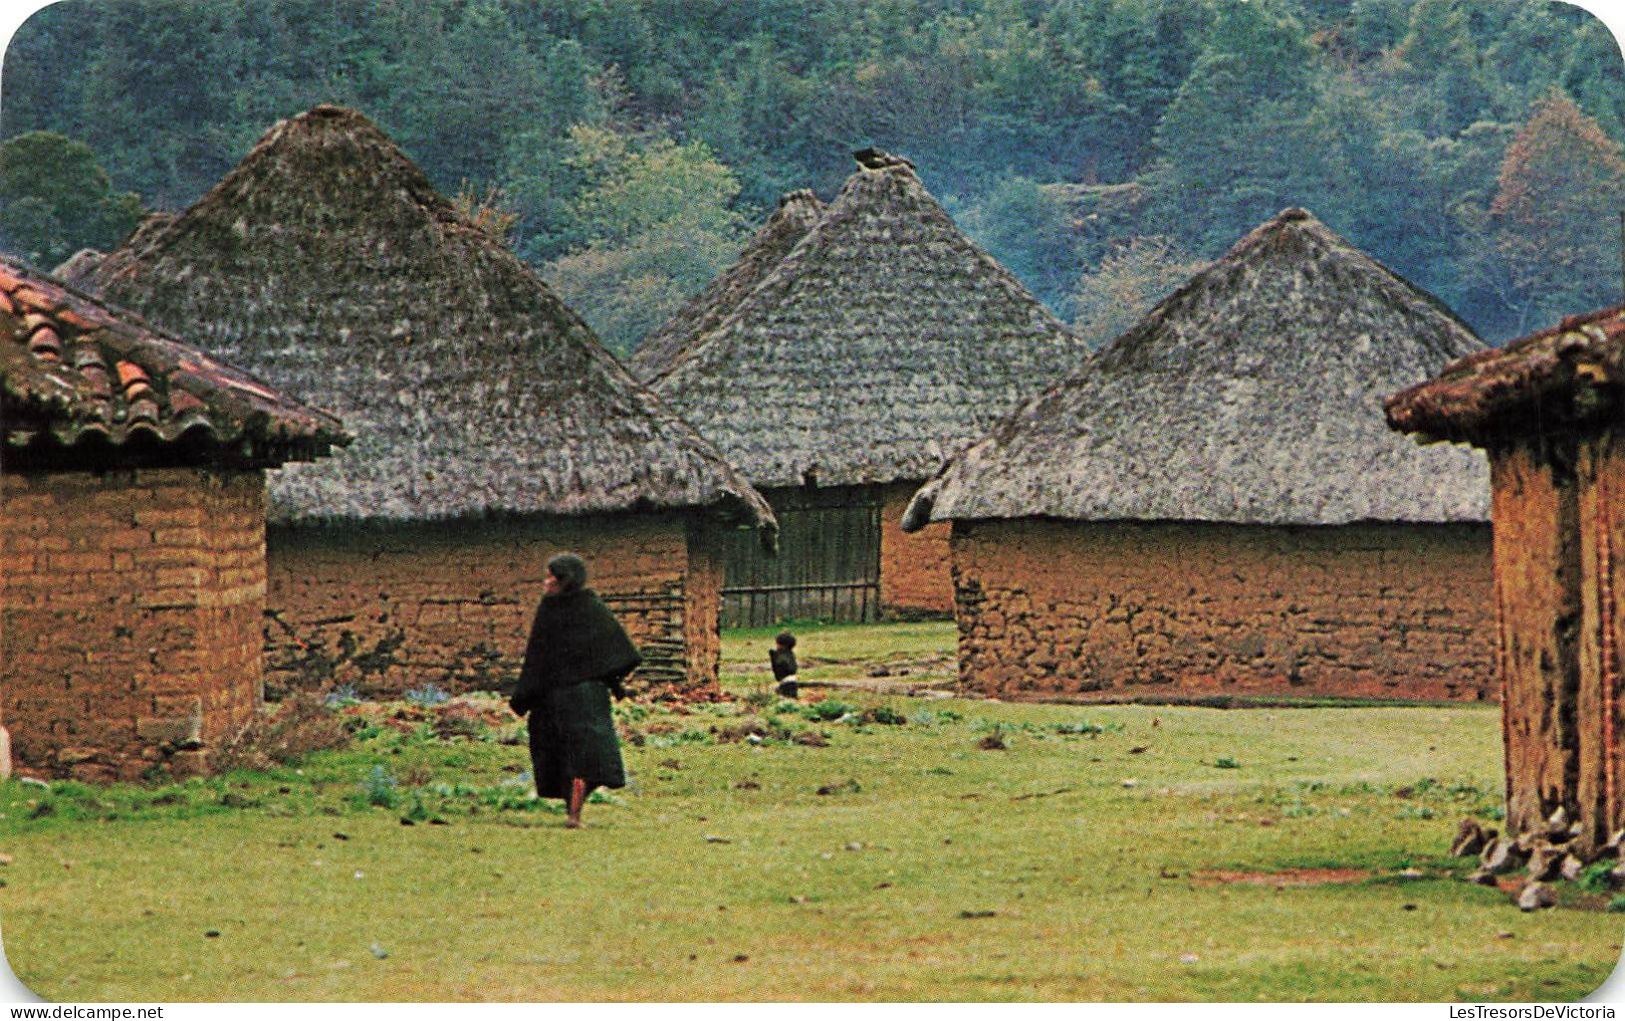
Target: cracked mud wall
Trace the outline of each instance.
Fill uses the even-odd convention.
[[[955,522],[951,539],[962,688],[991,695],[1054,694],[1112,697],[1242,694],[1481,700],[1497,697],[1490,533],[1488,525],[1363,525],[1291,528],[1192,523],[1085,523],[1027,520]]]

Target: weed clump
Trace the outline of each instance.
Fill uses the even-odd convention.
[[[425,708],[437,706],[449,701],[450,695],[432,682],[404,692],[403,698],[408,702],[414,705]]]
[[[801,708],[802,714],[811,720],[822,722],[831,722],[836,721],[850,714],[858,714],[858,707],[832,698],[826,698],[808,704]]]
[[[304,694],[296,694],[281,703],[271,715],[258,717],[238,737],[211,756],[212,764],[219,771],[247,770],[264,771],[276,766],[293,764],[318,751],[343,749],[351,743],[352,734],[345,721],[329,709],[327,700]]]

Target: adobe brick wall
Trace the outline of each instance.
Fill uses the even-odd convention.
[[[1625,639],[1620,600],[1625,573],[1625,436],[1613,431],[1582,438],[1559,436],[1495,451],[1492,455],[1495,589],[1498,607],[1500,669],[1504,681],[1503,728],[1507,791],[1506,829],[1512,834],[1543,830],[1550,815],[1561,806],[1571,822],[1582,826],[1576,844],[1590,854],[1625,824],[1625,707],[1621,707],[1621,644]]]
[[[262,472],[167,469],[105,472],[8,473],[0,484],[0,710],[10,730],[14,760],[24,772],[92,780],[133,779],[155,765],[186,772],[202,768],[207,747],[235,735],[251,718],[260,699],[262,610],[266,587],[264,548],[264,485]]]
[[[682,623],[685,661],[691,679],[687,687],[715,687],[719,677],[721,653],[720,619],[725,571],[724,532],[720,526],[702,521],[691,521],[688,530],[688,578],[684,587],[685,602]]]
[[[882,487],[880,556],[880,591],[883,610],[890,615],[948,615],[954,611],[954,588],[951,574],[950,523],[935,523],[913,534],[902,532],[902,517],[919,483],[909,482]]]
[[[1276,528],[1202,524],[1099,524],[1028,520],[1001,522],[954,522],[952,537],[962,687],[995,695],[1057,693],[1107,698],[1231,693],[1441,699],[1490,699],[1497,693],[1489,526],[1480,525],[1361,525],[1315,528]]]
[[[663,680],[691,687],[716,684],[716,665],[707,644],[716,642],[718,596],[699,595],[714,579],[691,565],[688,518],[678,513],[587,518],[527,518],[400,525],[272,526],[268,531],[267,682],[279,688],[316,688],[348,683],[369,694],[399,693],[431,682],[448,691],[495,690],[511,683],[517,674],[549,558],[562,551],[577,552],[588,562],[589,585],[603,597],[648,659],[641,681]],[[662,677],[661,656],[671,657]]]

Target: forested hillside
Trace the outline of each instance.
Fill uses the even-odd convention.
[[[1282,207],[1298,205],[1449,304],[1490,340],[1619,299],[1620,209],[1625,208],[1625,67],[1608,29],[1580,8],[1534,0],[407,0],[67,0],[38,12],[18,33],[4,59],[0,114],[0,244],[49,267],[82,245],[114,245],[143,209],[180,210],[231,169],[270,123],[324,101],[357,107],[391,134],[447,194],[461,194],[623,352],[725,265],[782,191],[809,186],[827,200],[852,168],[850,151],[869,144],[906,155],[963,226],[1060,314],[1107,339],[1124,317]]]

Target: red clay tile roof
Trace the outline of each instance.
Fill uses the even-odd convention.
[[[1577,429],[1592,429],[1625,419],[1625,305],[1566,318],[1558,325],[1509,343],[1504,347],[1482,351],[1450,363],[1436,378],[1400,392],[1385,400],[1386,419],[1393,429],[1434,439],[1470,442],[1484,447],[1523,437]]]
[[[131,314],[118,312],[20,264],[0,257],[0,454],[8,463],[69,464],[89,448],[185,446],[183,460],[266,466],[293,460],[313,460],[352,440],[335,417],[292,401],[252,377],[150,328]]]

